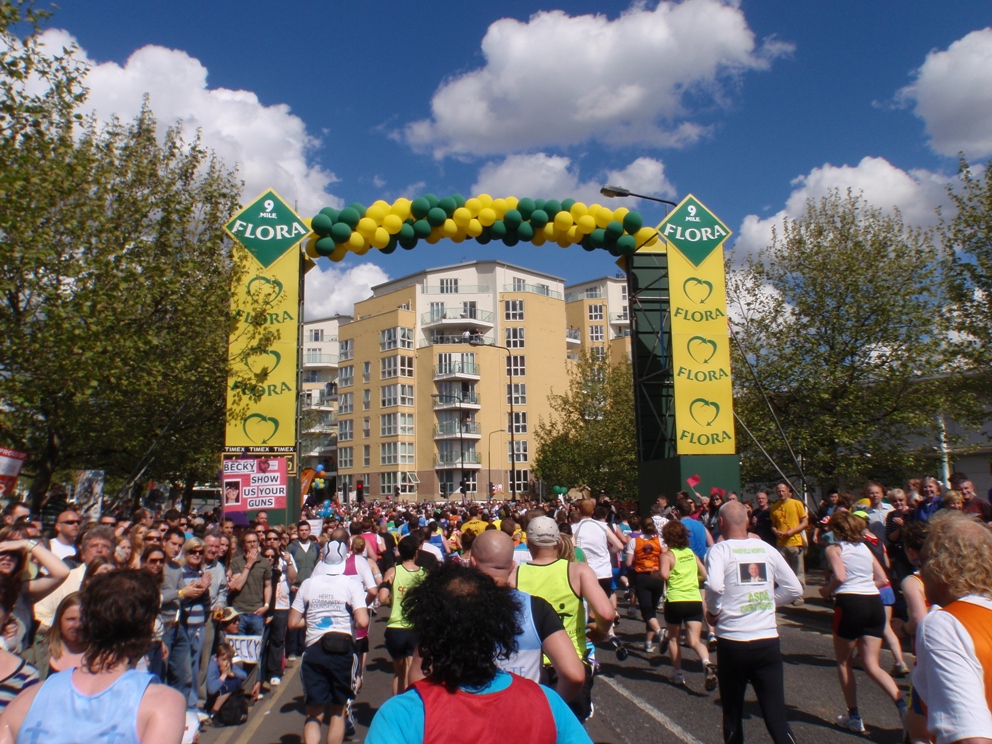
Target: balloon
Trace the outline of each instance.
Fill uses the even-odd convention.
[[[417,246],[418,240],[415,236],[411,238],[400,238],[399,243],[402,248],[406,250],[411,250]]]
[[[510,230],[515,230],[522,223],[522,215],[517,209],[508,209],[503,218],[504,221]]]
[[[549,222],[549,216],[547,212],[540,208],[538,208],[531,212],[529,219],[531,224],[538,229],[542,228]]]
[[[352,234],[352,229],[346,222],[338,222],[333,225],[330,236],[334,241],[335,243],[340,244],[347,242]]]
[[[468,208],[464,207],[459,207],[454,210],[452,218],[457,226],[462,227],[466,227],[472,218],[472,214]]]
[[[571,242],[568,238],[566,233],[562,233],[558,238],[556,242],[562,248],[567,248],[571,246]]]
[[[543,209],[551,220],[553,219],[562,208],[561,204],[555,200],[549,200],[545,202]]]
[[[398,216],[394,214],[388,214],[382,221],[382,227],[384,227],[390,235],[394,235],[398,234],[404,225],[403,220]]]
[[[411,202],[410,207],[411,215],[417,219],[425,219],[431,207],[428,200],[423,197],[418,197]]]
[[[402,239],[409,240],[415,238],[415,233],[414,226],[410,224],[404,223],[401,227],[397,234],[398,239]]]
[[[303,240],[302,245],[304,252],[311,258],[316,258],[320,255],[316,248],[316,240],[311,236],[309,236]]]
[[[362,256],[368,253],[371,246],[367,240],[363,240],[363,244],[359,247],[355,248],[353,252],[357,255]]]
[[[539,230],[535,232],[535,233],[531,241],[534,246],[540,246],[544,244],[547,239],[545,235],[543,230]]]
[[[507,207],[506,206],[507,210],[516,209],[518,205],[519,201],[516,196],[510,196],[505,199]]]
[[[656,233],[642,245],[645,247],[653,247],[662,241],[657,233]]]
[[[573,219],[571,215],[568,211],[562,210],[555,215],[554,222],[556,229],[560,232],[566,232],[573,224]]]
[[[535,209],[544,210],[545,206],[545,200],[541,199],[534,200]]]
[[[359,232],[354,232],[349,236],[348,245],[351,250],[355,251],[365,245],[365,239]]]
[[[458,227],[453,219],[447,219],[442,223],[441,230],[443,235],[448,238],[452,238],[458,233]]]
[[[554,222],[550,222],[543,228],[543,233],[547,240],[557,240],[558,232],[555,226]]]
[[[507,246],[511,247],[516,245],[519,241],[518,235],[514,232],[509,232],[503,239],[503,243]]]
[[[347,246],[342,244],[337,246],[334,251],[329,257],[332,262],[339,262],[344,259],[347,254]]]
[[[588,208],[583,202],[575,202],[570,206],[569,211],[573,217],[574,220],[577,221],[588,213]]]
[[[348,208],[353,209],[359,214],[359,217],[364,217],[366,212],[366,207],[358,202],[352,202]]]
[[[516,231],[519,238],[524,241],[531,241],[536,233],[531,223],[527,222],[523,222],[517,227]]]
[[[643,227],[634,234],[636,245],[639,248],[646,245],[656,234],[657,231],[651,227]]]
[[[491,207],[485,207],[479,212],[478,219],[483,226],[491,226],[497,218],[496,212]]]
[[[425,219],[418,219],[412,226],[416,237],[420,239],[425,239],[430,236],[432,229],[431,224]]]
[[[484,229],[482,223],[477,219],[471,219],[465,229],[468,236],[473,237],[477,237],[481,235]]]
[[[630,210],[626,207],[620,207],[614,210],[612,219],[622,223],[622,222],[627,213],[628,214]]]
[[[388,231],[382,227],[377,227],[370,241],[372,246],[378,249],[384,248],[389,244],[391,237]]]
[[[570,211],[572,206],[577,202],[573,199],[570,198],[562,200],[561,205],[561,209],[565,211]]]
[[[444,210],[446,217],[450,218],[457,207],[455,200],[451,197],[444,197],[438,201],[437,207]]]
[[[427,219],[428,223],[433,227],[439,227],[444,224],[444,223],[447,218],[446,212],[440,207],[434,207],[428,212]]]
[[[590,233],[590,244],[595,248],[602,248],[605,244],[605,230],[602,228],[597,228]]]
[[[317,464],[315,468],[315,469],[317,473],[322,473],[326,467],[322,464]]]
[[[377,203],[376,203],[367,209],[365,217],[372,220],[379,226],[388,212],[388,208]]]
[[[460,194],[456,193],[451,197],[455,202],[456,208],[460,208],[465,206],[466,200],[464,196]]]
[[[338,246],[333,239],[329,237],[322,237],[315,242],[314,246],[317,253],[322,256],[330,256],[336,248]]]
[[[399,197],[389,209],[389,213],[399,217],[401,221],[404,221],[411,216],[411,201],[403,197]]]
[[[623,235],[623,226],[621,222],[616,221],[612,221],[606,226],[605,233],[607,241],[614,241]]]
[[[529,220],[533,212],[536,208],[534,201],[529,198],[524,198],[518,201],[517,209],[520,213],[523,220]]]
[[[465,201],[464,207],[469,210],[472,217],[477,217],[483,206],[481,202],[478,198],[473,197]]]
[[[501,198],[498,198],[493,201],[492,208],[496,215],[497,219],[502,219],[508,207],[505,199]]]
[[[493,203],[493,198],[489,195],[484,193],[479,195],[476,197],[480,203],[483,208],[487,207],[491,207]]]
[[[427,193],[424,197],[429,203],[431,209],[437,207],[439,200],[437,196],[431,193]]]
[[[606,228],[613,218],[612,210],[602,206],[599,206],[594,215],[596,222],[597,228]]]
[[[596,227],[594,216],[587,214],[581,216],[577,219],[576,223],[582,233],[586,235],[590,234]]]
[[[568,230],[566,234],[568,238],[569,242],[573,244],[579,242],[585,236],[580,230],[578,226],[573,224]]]
[[[374,235],[378,226],[372,218],[366,216],[366,217],[361,218],[358,224],[357,231],[366,238],[369,239]]]
[[[353,207],[350,206],[340,211],[338,218],[339,222],[346,224],[352,230],[356,228],[363,214]]]
[[[489,228],[484,227],[482,233],[477,237],[477,241],[480,245],[484,245],[488,244],[491,240],[491,236]]]
[[[597,246],[593,245],[590,235],[583,240],[581,244],[583,249],[590,252],[596,250]]]
[[[626,215],[624,217],[622,223],[626,232],[632,235],[636,233],[643,225],[643,219],[640,213],[636,211],[631,211]]]
[[[311,229],[320,236],[323,237],[329,236],[334,223],[331,217],[325,214],[319,213],[312,218],[311,223]]]
[[[509,233],[506,223],[502,220],[496,220],[491,227],[491,234],[494,239],[502,239]]]
[[[384,254],[392,254],[396,249],[397,245],[397,241],[392,237],[386,247],[382,248],[381,251]]]
[[[327,216],[331,219],[332,223],[338,220],[339,214],[339,210],[335,209],[331,207],[325,207],[320,210],[320,214],[323,214]]]
[[[621,255],[630,256],[635,252],[637,245],[634,236],[630,235],[624,235],[617,240],[616,245],[616,249]]]

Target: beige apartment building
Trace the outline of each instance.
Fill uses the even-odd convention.
[[[335,316],[308,321],[303,324],[303,336],[301,402],[303,414],[301,461],[301,468],[312,467],[323,463],[328,478],[333,478],[336,473],[338,342],[339,326],[352,320],[351,316]]]
[[[626,278],[621,274],[614,277],[606,277],[568,286],[565,291],[566,314],[569,336],[581,339],[581,348],[590,350],[593,355],[602,358],[608,358],[611,364],[630,357],[630,314]]]

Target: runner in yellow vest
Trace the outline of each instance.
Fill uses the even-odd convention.
[[[415,563],[419,545],[417,539],[409,535],[400,540],[397,547],[401,563],[387,570],[380,585],[379,598],[382,605],[391,605],[390,615],[385,634],[385,644],[394,666],[394,677],[392,685],[392,691],[394,695],[404,692],[407,688],[410,663],[417,647],[417,641],[404,614],[403,599],[408,589],[420,583],[426,572]]]

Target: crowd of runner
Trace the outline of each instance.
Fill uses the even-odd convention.
[[[297,524],[275,525],[262,510],[246,526],[218,513],[185,515],[174,509],[156,515],[144,509],[87,520],[69,506],[58,514],[49,537],[25,503],[7,504],[0,536],[0,742],[108,741],[114,743],[191,740],[200,725],[234,726],[247,720],[252,704],[279,686],[287,666],[299,665],[306,714],[304,742],[337,744],[356,732],[350,705],[362,692],[371,617],[386,618],[385,648],[393,669],[392,697],[378,707],[366,739],[373,744],[445,741],[451,730],[476,741],[589,742],[582,724],[595,713],[591,693],[604,653],[623,661],[629,651],[615,634],[621,609],[644,623],[643,652],[669,655],[671,682],[686,686],[683,657],[688,651],[701,662],[703,689],[720,694],[725,742],[742,742],[745,689],[752,685],[773,742],[792,743],[775,607],[804,602],[806,564],[827,572],[820,594],[834,604],[833,641],[840,686],[838,726],[864,732],[852,664],[857,654],[866,674],[892,700],[910,742],[992,740],[992,512],[969,480],[952,476],[948,491],[933,477],[892,489],[870,481],[859,494],[830,492],[813,514],[785,482],[748,500],[720,492],[663,496],[642,516],[615,507],[608,498],[477,505],[368,503],[311,510]],[[896,660],[889,671],[880,666],[883,642]],[[911,694],[906,698],[894,680],[912,674]],[[903,652],[904,640],[916,658],[911,671]]]

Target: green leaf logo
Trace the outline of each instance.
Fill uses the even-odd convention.
[[[283,284],[279,280],[260,275],[256,275],[247,282],[246,291],[254,302],[274,303],[276,299],[280,296],[283,290]]]
[[[689,410],[690,415],[699,425],[707,427],[711,426],[720,414],[720,407],[717,403],[701,398],[697,398],[690,403]]]
[[[697,363],[705,365],[711,361],[717,352],[717,343],[714,341],[701,336],[694,336],[688,340],[686,347],[689,354]]]
[[[245,350],[243,356],[243,360],[246,367],[257,377],[263,377],[274,372],[281,362],[281,354],[275,350],[261,351],[255,348]]]
[[[263,445],[268,443],[275,435],[279,428],[279,422],[276,418],[266,416],[260,413],[248,414],[243,420],[242,425],[243,432],[249,440],[256,444]]]
[[[683,284],[683,291],[690,300],[696,304],[702,305],[709,299],[713,291],[713,284],[709,281],[700,279],[696,277],[689,277]]]

